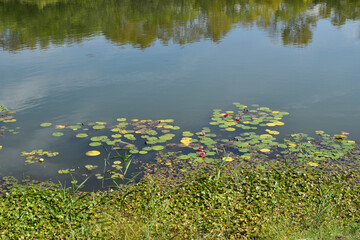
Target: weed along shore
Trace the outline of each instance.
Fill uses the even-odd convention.
[[[277,139],[285,117],[288,113],[254,105],[250,106],[234,103],[235,110],[214,109],[210,123],[197,132],[181,131],[173,119],[157,120],[146,120],[118,118],[115,124],[104,122],[53,125],[50,121],[39,124],[39,131],[45,130],[56,139],[70,135],[90,146],[83,155],[90,160],[86,164],[58,170],[59,181],[32,181],[30,177],[20,181],[13,177],[3,176],[1,181],[0,222],[0,236],[4,239],[92,239],[96,238],[105,239],[360,239],[360,196],[359,145],[357,141],[349,139],[346,131],[333,136],[319,130],[313,135],[294,133],[281,140]],[[62,155],[60,151],[36,149],[21,152],[25,166],[46,167]],[[3,137],[8,137],[17,130],[16,113],[2,107],[1,118]],[[94,190],[88,187],[100,182]],[[90,164],[92,159],[97,159],[97,164]],[[7,149],[5,144],[0,151]]]
[[[70,239],[92,239],[96,238],[107,239],[315,239],[359,239],[360,201],[359,170],[347,171],[336,167],[332,173],[306,165],[299,165],[295,167],[257,167],[249,168],[230,164],[194,174],[188,174],[172,185],[167,178],[148,176],[138,183],[96,192],[83,192],[76,182],[69,188],[49,183],[40,183],[26,182],[19,184],[14,178],[4,178],[1,187],[0,218],[0,234],[3,239]]]

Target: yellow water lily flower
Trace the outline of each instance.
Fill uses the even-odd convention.
[[[185,146],[189,146],[191,142],[192,138],[187,137],[183,137],[180,142],[184,144]]]

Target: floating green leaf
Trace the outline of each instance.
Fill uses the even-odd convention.
[[[97,168],[99,166],[95,165],[85,165],[85,168],[90,171],[91,170],[93,170]]]
[[[103,129],[106,127],[103,125],[96,125],[92,127],[94,128],[92,129],[98,130]]]
[[[125,134],[124,137],[130,140],[136,140],[135,136],[132,134]]]
[[[111,135],[113,138],[121,138],[123,136],[120,134],[115,134]]]
[[[45,151],[41,149],[37,149],[39,150],[34,150],[30,152],[23,152],[22,151],[21,156],[26,156],[26,158],[25,162],[30,164],[38,162],[42,163],[43,161],[44,163],[44,157],[53,157],[58,155],[59,153],[57,152]]]
[[[52,123],[44,122],[46,123],[41,123],[40,126],[43,127],[48,127],[52,125]]]
[[[178,159],[185,160],[190,158],[190,156],[188,155],[180,155],[178,158]]]
[[[58,170],[58,173],[61,174],[67,174],[71,172],[74,172],[76,170],[74,169],[61,169],[63,170]]]
[[[58,136],[62,136],[65,134],[61,132],[55,132],[51,135],[53,136],[60,137]]]
[[[100,142],[93,142],[89,144],[89,146],[96,147],[96,146],[100,146],[103,144]]]
[[[81,128],[81,126],[79,125],[71,125],[73,126],[69,126],[67,127],[73,130],[76,130]]]
[[[93,137],[89,140],[97,142],[98,141],[107,141],[108,139],[108,137],[106,136],[95,136]]]
[[[184,137],[190,137],[194,135],[194,134],[189,131],[184,131],[183,134]]]
[[[157,151],[165,149],[164,148],[164,146],[158,145],[150,147],[152,148],[152,149]]]
[[[86,155],[89,156],[96,156],[100,155],[100,152],[95,150],[90,151],[86,152]]]
[[[76,137],[79,138],[84,138],[88,137],[88,134],[84,133],[79,133],[81,134],[77,134]]]

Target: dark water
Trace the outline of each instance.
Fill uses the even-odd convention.
[[[7,126],[21,126],[20,133],[16,135],[7,134],[0,138],[0,175],[30,176],[36,179],[58,178],[57,170],[87,164],[88,159],[84,153],[90,149],[89,140],[77,139],[73,136],[53,137],[54,128],[40,128],[39,123],[68,124],[97,121],[113,122],[119,117],[146,119],[174,119],[182,130],[197,131],[209,123],[212,108],[230,109],[232,102],[239,102],[247,105],[256,104],[291,113],[284,120],[286,124],[280,129],[282,137],[292,132],[312,133],[316,130],[324,130],[332,135],[341,131],[351,132],[350,138],[360,140],[360,20],[360,1],[354,0],[339,1],[335,0],[287,0],[250,1],[240,0],[224,1],[206,0],[109,0],[103,1],[95,0],[0,0],[0,104],[16,111],[17,122]],[[40,148],[60,152],[59,156],[41,165],[25,166],[21,152]]]

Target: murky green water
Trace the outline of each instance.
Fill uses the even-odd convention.
[[[88,160],[84,153],[92,149],[86,139],[77,139],[72,135],[53,137],[54,128],[41,128],[39,123],[67,124],[86,123],[96,121],[114,122],[120,117],[143,119],[174,119],[181,130],[197,131],[209,123],[214,108],[228,109],[234,101],[248,105],[256,104],[291,113],[284,118],[285,126],[279,129],[282,137],[294,132],[305,132],[311,134],[316,130],[323,130],[331,134],[350,131],[352,139],[360,139],[360,73],[360,1],[270,0],[266,1],[160,0],[156,1],[138,0],[97,1],[91,0],[0,0],[0,104],[14,111],[17,122],[6,125],[11,128],[20,127],[19,134],[14,135],[8,132],[0,138],[0,175],[30,176],[37,179],[58,178],[57,170],[84,165]],[[20,156],[22,151],[31,151],[38,148],[60,152],[59,156],[44,163],[32,166],[24,165],[25,158]]]

